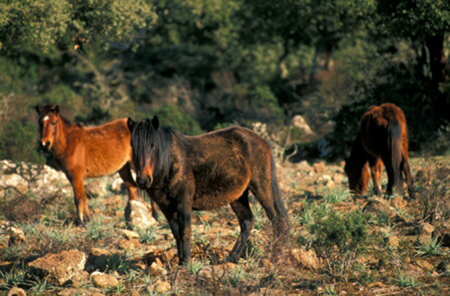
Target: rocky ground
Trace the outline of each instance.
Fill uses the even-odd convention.
[[[273,252],[271,225],[261,207],[255,200],[251,201],[256,223],[250,237],[252,245],[238,264],[221,264],[222,260],[231,249],[240,231],[237,220],[229,207],[209,212],[195,212],[193,220],[193,260],[186,266],[177,266],[175,241],[165,220],[155,221],[150,214],[148,201],[143,198],[133,204],[133,226],[128,228],[124,218],[126,194],[118,175],[92,180],[86,185],[90,197],[89,203],[93,218],[84,228],[74,226],[73,219],[75,210],[71,188],[64,175],[48,167],[21,163],[15,164],[5,160],[0,163],[0,295],[238,295],[242,294],[265,295],[337,295],[450,294],[450,222],[450,178],[450,157],[416,157],[411,160],[419,197],[414,201],[403,195],[394,196],[391,200],[370,196],[354,200],[347,190],[347,180],[343,173],[343,164],[309,163],[278,163],[278,177],[292,225],[289,241],[281,251]]]

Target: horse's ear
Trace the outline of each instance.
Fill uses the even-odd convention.
[[[57,116],[60,110],[59,105],[55,105],[52,110],[53,110],[53,111]]]
[[[40,114],[41,108],[39,105],[37,105],[36,104],[35,109],[38,114]]]
[[[131,132],[132,132],[134,127],[135,123],[130,117],[128,117],[127,124],[128,128],[130,131]]]
[[[159,120],[157,116],[155,115],[152,120],[152,124],[154,128],[155,132],[158,128],[159,126]]]

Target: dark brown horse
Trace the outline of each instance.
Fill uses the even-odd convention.
[[[371,173],[374,186],[375,194],[380,195],[382,194],[380,182],[382,175],[383,163],[386,168],[388,179],[386,194],[388,196],[392,195],[394,187],[402,187],[404,174],[408,188],[408,191],[411,198],[415,198],[415,193],[409,165],[409,149],[406,118],[402,110],[394,104],[386,103],[379,106],[373,106],[368,109],[363,116],[359,133],[355,141],[349,158],[346,159],[345,170],[349,180],[349,188],[359,195],[367,193],[370,176]]]
[[[127,126],[127,117],[96,127],[88,127],[70,122],[60,115],[59,106],[46,105],[41,107],[37,106],[36,110],[39,116],[38,121],[42,147],[52,152],[56,163],[65,173],[73,188],[75,202],[77,210],[77,223],[82,224],[90,218],[84,184],[86,178],[100,177],[118,172],[129,190],[129,201],[134,200],[137,196],[138,187],[133,178],[130,169],[132,161],[131,134]],[[130,213],[130,202],[125,211],[127,217]]]
[[[249,190],[262,205],[274,226],[274,234],[276,238],[284,237],[289,231],[289,220],[280,193],[276,173],[276,169],[271,149],[268,143],[251,130],[239,127],[224,129],[197,136],[187,136],[165,127],[160,127],[156,116],[151,120],[147,119],[136,123],[129,118],[128,125],[132,134],[133,160],[137,174],[137,183],[142,188],[146,188],[149,195],[157,204],[167,219],[176,240],[180,263],[184,263],[191,258],[191,215],[193,210],[211,210],[230,204],[238,218],[241,229],[239,237],[227,260],[235,262],[239,259],[248,240],[254,219],[249,204]]]

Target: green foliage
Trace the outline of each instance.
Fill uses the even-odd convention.
[[[194,117],[187,113],[182,111],[182,109],[175,105],[171,105],[167,104],[156,110],[151,114],[148,117],[152,118],[156,113],[162,125],[173,127],[183,132],[188,134],[193,135],[199,134],[203,132],[199,124]]]
[[[28,121],[22,122],[14,119],[0,127],[0,159],[9,159],[15,161],[25,161],[43,164],[45,162],[45,158],[37,152],[37,139],[38,135],[37,126]]]
[[[442,242],[440,238],[439,237],[435,237],[426,242],[424,242],[417,246],[416,250],[416,254],[420,256],[432,256],[441,255],[445,252],[444,251],[442,247]]]
[[[147,1],[142,0],[132,1],[115,0],[111,1],[102,1],[84,0],[80,1],[62,0],[53,1],[45,0],[21,0],[17,1],[7,1],[0,4],[0,9],[2,13],[0,17],[0,48],[12,53],[16,50],[42,52],[57,51],[56,45],[66,45],[76,43],[80,44],[89,43],[95,40],[103,41],[116,41],[123,42],[130,39],[130,36],[136,33],[136,29],[144,27],[151,23],[156,17]]]

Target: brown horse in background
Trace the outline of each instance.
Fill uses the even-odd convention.
[[[157,204],[167,219],[177,244],[178,255],[181,264],[191,259],[191,216],[193,210],[211,210],[230,204],[239,221],[241,232],[227,260],[234,262],[239,259],[247,243],[254,220],[249,203],[249,190],[262,205],[274,226],[275,238],[285,237],[289,229],[289,219],[280,194],[276,173],[276,168],[270,146],[267,142],[251,130],[240,127],[233,127],[212,132],[198,136],[187,136],[167,128],[159,127],[159,121],[156,116],[151,120],[147,119],[136,123],[129,118],[128,125],[132,133],[133,161],[136,169],[138,186],[147,190],[148,194]]]
[[[363,114],[359,133],[355,141],[349,158],[346,159],[345,170],[349,180],[349,188],[359,195],[367,193],[370,176],[371,173],[374,186],[375,194],[380,195],[382,194],[380,182],[382,175],[383,164],[385,165],[388,177],[388,183],[386,193],[387,196],[391,196],[395,187],[402,187],[404,174],[407,185],[410,198],[415,198],[415,192],[409,164],[409,148],[406,119],[402,110],[394,104],[386,103],[379,106],[372,106]]]
[[[125,210],[125,215],[129,220],[130,210],[130,201],[136,199],[138,188],[133,178],[130,170],[132,162],[131,134],[127,126],[127,117],[96,127],[88,127],[70,122],[60,115],[59,106],[46,105],[41,107],[36,106],[36,110],[39,116],[38,121],[42,147],[52,152],[57,166],[65,173],[73,188],[75,203],[77,210],[77,224],[82,224],[90,218],[84,184],[84,179],[109,175],[118,172],[128,189],[129,195],[129,201]]]

